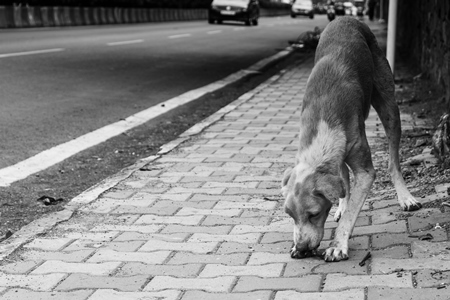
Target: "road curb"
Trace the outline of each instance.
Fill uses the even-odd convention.
[[[51,213],[28,224],[23,227],[6,240],[0,243],[0,260],[2,260],[13,252],[22,245],[28,242],[38,235],[40,235],[50,230],[59,223],[69,220],[76,210],[96,200],[104,192],[114,187],[122,181],[147,164],[169,153],[190,139],[221,119],[228,113],[232,111],[238,106],[251,98],[253,94],[264,88],[280,78],[283,71],[281,71],[250,91],[242,95],[236,100],[227,105],[202,121],[196,124],[184,132],[176,139],[160,147],[161,150],[156,154],[140,160],[134,164],[103,180],[75,197],[66,204],[63,210]],[[295,51],[292,47],[288,47],[272,56],[264,59],[249,67],[248,69],[239,71],[218,81],[229,80],[228,84],[231,84],[248,76],[254,72],[263,70],[270,65],[288,57]]]

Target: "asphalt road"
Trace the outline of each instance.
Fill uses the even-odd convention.
[[[286,17],[261,18],[259,26],[248,27],[238,23],[211,25],[204,21],[52,28],[17,29],[0,31],[0,129],[0,169],[13,165],[48,149],[88,133],[188,91],[207,85],[277,53],[288,45],[286,41],[295,39],[299,34],[318,26],[322,28],[328,23],[325,16],[318,16],[313,20],[306,18],[293,19]],[[155,152],[160,145],[173,139],[181,132],[259,83],[271,73],[267,72],[207,97],[200,102],[177,109],[161,118],[150,122],[126,134],[95,147],[30,177],[14,183],[9,187],[0,188],[0,217],[12,216],[22,224],[32,220],[20,214],[27,208],[36,208],[35,199],[43,195],[63,197],[66,201],[108,176],[139,159]],[[20,208],[16,212],[12,212],[13,207]]]

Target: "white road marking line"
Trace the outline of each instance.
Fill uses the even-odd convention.
[[[264,67],[271,62],[287,55],[292,51],[288,48],[270,57],[264,59],[251,66],[245,70],[241,70],[222,79],[202,87],[185,93],[130,116],[125,119],[103,127],[74,139],[46,150],[16,164],[2,169],[0,169],[0,186],[6,187],[17,181],[24,179],[31,175],[46,169],[82,151],[104,142],[113,137],[117,136],[173,109],[193,101],[206,94],[222,88],[243,78],[249,74],[249,70],[253,71],[257,71]]]
[[[145,40],[139,39],[135,40],[130,40],[126,41],[112,42],[106,44],[109,46],[126,45],[130,44],[141,43]]]
[[[213,31],[209,31],[206,33],[212,35],[213,34],[217,34],[222,32],[222,30],[217,30]]]
[[[184,34],[180,34],[176,35],[168,36],[169,39],[174,39],[188,37],[192,35],[188,33]]]
[[[43,54],[47,53],[60,52],[66,50],[63,48],[54,48],[52,49],[48,49],[29,51],[22,52],[8,53],[4,54],[0,54],[0,58],[5,58],[10,57],[21,56],[39,54]]]

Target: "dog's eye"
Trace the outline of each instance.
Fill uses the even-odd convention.
[[[313,192],[312,192],[314,196],[321,198],[325,198],[325,197],[322,192],[321,192],[317,190],[313,190]]]
[[[314,213],[310,213],[309,218],[311,219],[319,216],[320,214],[320,212],[316,212]]]

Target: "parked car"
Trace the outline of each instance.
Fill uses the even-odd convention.
[[[356,16],[356,13],[357,9],[353,4],[352,2],[348,2],[348,1],[343,3],[345,10],[345,15],[350,16]]]
[[[345,14],[345,8],[343,2],[338,1],[337,0],[334,4],[335,15],[338,16],[346,15]]]
[[[324,4],[320,3],[319,2],[316,6],[315,4],[314,10],[315,14],[326,14],[327,10],[327,9]]]
[[[295,0],[292,5],[291,8],[291,17],[294,18],[299,15],[307,16],[311,19],[315,18],[314,17],[314,9],[313,5],[312,0]]]
[[[364,16],[365,4],[365,0],[354,0],[354,4],[357,10],[357,16],[363,17]]]
[[[258,25],[259,13],[259,4],[257,0],[213,0],[209,9],[208,14],[208,21],[211,25],[216,22],[220,24],[224,21],[236,21],[245,22],[246,26],[254,25]]]

